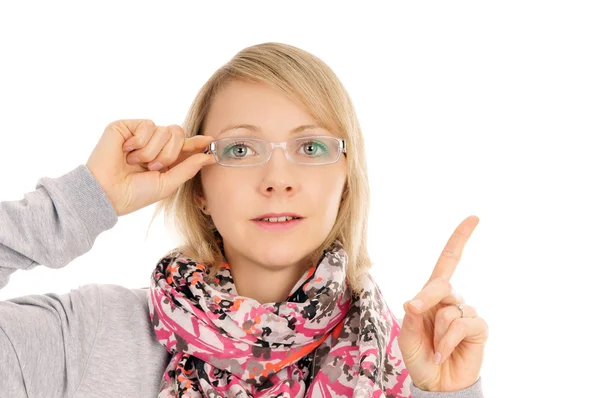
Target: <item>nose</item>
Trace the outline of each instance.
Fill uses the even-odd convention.
[[[284,194],[290,196],[294,194],[298,189],[297,181],[293,172],[294,164],[286,158],[283,148],[278,147],[274,149],[270,159],[267,163],[263,165],[264,171],[260,186],[260,190],[262,194],[268,196]]]

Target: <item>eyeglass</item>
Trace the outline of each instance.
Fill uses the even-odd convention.
[[[281,142],[272,142],[256,138],[238,137],[232,137],[224,138],[211,142],[204,153],[212,153],[215,157],[217,163],[223,166],[234,167],[257,166],[267,163],[270,159],[275,148],[280,147],[284,150],[287,159],[298,164],[309,165],[325,165],[337,162],[342,152],[346,155],[346,141],[338,137],[326,136],[309,136],[296,138]]]

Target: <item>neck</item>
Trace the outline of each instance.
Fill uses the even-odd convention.
[[[262,304],[266,303],[281,302],[286,300],[291,290],[310,266],[306,261],[301,261],[297,263],[278,267],[264,265],[256,262],[246,257],[231,252],[227,254],[227,259],[232,275],[237,295],[251,298]]]

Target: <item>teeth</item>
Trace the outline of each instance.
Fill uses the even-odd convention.
[[[281,216],[283,217],[278,217],[264,218],[260,219],[261,221],[276,222],[285,222],[293,219],[296,217],[288,216]]]

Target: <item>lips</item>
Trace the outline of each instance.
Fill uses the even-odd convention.
[[[283,213],[266,213],[259,216],[251,220],[256,221],[258,221],[262,219],[269,218],[290,217],[301,219],[305,217],[303,217],[295,213],[287,212]]]
[[[293,218],[286,220],[284,216],[280,216],[283,218],[283,221],[267,221],[259,218],[251,221],[261,229],[265,231],[272,232],[276,232],[280,233],[288,230],[292,230],[296,226],[303,222],[304,218]],[[269,218],[275,218],[273,217],[266,217]]]

